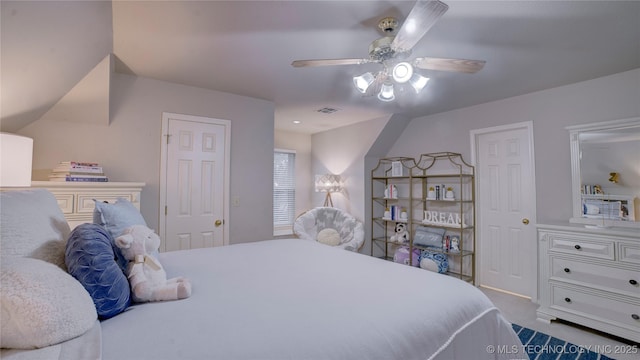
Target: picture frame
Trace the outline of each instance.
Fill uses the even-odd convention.
[[[395,161],[391,163],[391,176],[395,177],[402,176],[403,176],[403,169],[402,162],[398,161]]]
[[[460,237],[457,235],[453,235],[450,239],[450,251],[453,252],[460,252]]]

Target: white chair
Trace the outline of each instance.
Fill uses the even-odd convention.
[[[301,239],[313,241],[318,241],[318,234],[325,229],[335,229],[338,233],[340,238],[339,243],[334,246],[347,250],[354,251],[358,251],[364,243],[364,230],[362,222],[358,220],[350,214],[340,209],[331,207],[319,207],[307,211],[297,217],[294,223],[293,231],[296,236]]]

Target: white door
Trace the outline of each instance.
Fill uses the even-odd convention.
[[[532,123],[526,122],[505,126],[472,131],[472,138],[477,176],[477,205],[478,225],[477,234],[479,281],[480,286],[492,288],[527,297],[537,297],[536,282],[537,266],[536,261],[535,180]]]
[[[161,179],[161,206],[166,206],[160,222],[163,244],[162,250],[169,251],[196,248],[220,246],[228,244],[228,226],[225,222],[228,212],[228,185],[229,121],[186,115],[163,113],[163,139]]]

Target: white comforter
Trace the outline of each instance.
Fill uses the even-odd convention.
[[[218,248],[162,253],[160,259],[170,276],[186,276],[192,281],[193,291],[191,298],[177,301],[150,303],[133,306],[124,313],[102,322],[103,360],[142,359],[379,359],[482,359],[511,358],[487,352],[487,345],[520,345],[515,333],[489,300],[475,287],[454,278],[299,239],[286,239],[236,245]]]

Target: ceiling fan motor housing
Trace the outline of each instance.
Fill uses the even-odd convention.
[[[385,36],[373,41],[369,47],[369,53],[370,59],[376,62],[383,62],[397,57],[404,58],[408,56],[408,53],[400,53],[395,51],[390,47],[395,37],[399,23],[397,19],[393,17],[385,17],[379,21],[378,26]]]
[[[402,52],[397,52],[392,49],[391,45],[395,37],[396,36],[386,36],[373,41],[369,47],[369,53],[370,59],[376,62],[383,62],[387,60],[394,59],[404,59],[410,55],[410,51]]]

